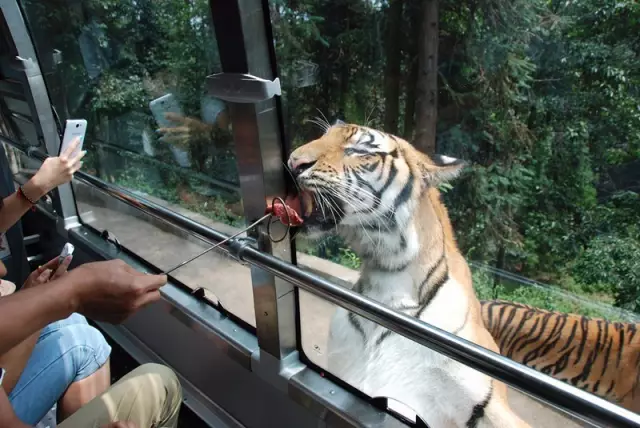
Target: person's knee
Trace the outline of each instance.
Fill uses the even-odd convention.
[[[162,388],[167,393],[167,401],[180,403],[182,400],[182,389],[178,378],[175,372],[165,365],[154,363],[148,363],[140,366],[131,373],[139,372],[141,374],[148,375],[153,379],[153,383],[156,388]]]
[[[41,332],[40,337],[41,340],[48,336],[50,334],[54,334],[60,330],[74,325],[88,325],[86,318],[80,314],[76,313],[72,313],[70,316],[64,319],[53,322],[44,327]]]
[[[62,329],[59,333],[63,336],[63,340],[72,340],[72,355],[74,359],[74,367],[76,367],[76,375],[73,382],[81,380],[93,374],[105,364],[108,360],[111,352],[111,348],[105,338],[99,330],[87,324],[75,324]]]

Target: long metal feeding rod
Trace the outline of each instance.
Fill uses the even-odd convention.
[[[205,250],[193,257],[180,263],[177,265],[163,272],[166,275],[176,270],[218,247],[245,232],[251,229],[272,215],[271,213],[265,215],[247,227],[234,234],[214,245]]]

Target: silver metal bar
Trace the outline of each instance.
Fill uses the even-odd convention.
[[[640,426],[640,415],[530,368],[522,365],[473,343],[386,306],[307,271],[249,246],[245,246],[235,252],[230,249],[232,241],[218,247],[223,251],[329,301],[366,318],[378,324],[501,381],[523,392],[570,413],[581,419],[585,419],[607,426]],[[199,238],[215,244],[229,237],[228,236],[101,180],[82,172],[77,172],[75,178],[115,198],[148,214],[174,225]],[[23,145],[0,136],[0,140],[26,151]]]
[[[15,61],[24,65],[19,72],[18,82],[25,88],[25,96],[31,111],[31,119],[36,129],[36,133],[42,137],[46,149],[49,155],[56,156],[61,143],[44,77],[41,72],[36,52],[29,31],[18,2],[14,0],[0,0],[1,11],[4,15],[18,55]],[[58,189],[59,200],[54,201],[54,205],[61,216],[67,221],[73,221],[78,215],[70,184],[62,184]]]
[[[285,171],[276,101],[271,97],[280,90],[274,90],[274,66],[269,55],[269,46],[271,39],[267,37],[263,9],[266,3],[259,0],[243,0],[231,2],[227,0],[209,0],[223,74],[208,79],[209,94],[229,101],[228,106],[236,152],[245,218],[254,219],[263,215],[266,197],[285,194]],[[296,303],[292,285],[260,269],[251,267],[253,297],[257,335],[261,349],[279,360],[283,360],[296,350]],[[291,241],[272,242],[263,229],[249,232],[248,236],[256,239],[259,250],[289,261],[293,252]],[[278,224],[273,226],[283,232],[279,237],[288,232]]]

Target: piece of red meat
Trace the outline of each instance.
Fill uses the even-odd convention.
[[[295,206],[301,206],[297,198],[287,198],[287,204],[283,205],[280,200],[267,200],[267,206],[266,213],[273,213],[279,219],[282,224],[292,226],[298,226],[303,224],[303,220],[298,211],[288,204]]]

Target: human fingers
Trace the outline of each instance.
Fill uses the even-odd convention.
[[[88,151],[84,150],[79,152],[75,156],[69,159],[70,164],[73,165],[74,165],[80,162],[82,158],[84,158]]]
[[[142,272],[136,269],[130,265],[125,263],[124,262],[121,266],[122,269],[131,275],[132,275],[136,278],[140,278],[140,277],[144,278],[153,277],[164,276],[164,280],[166,284],[166,275],[154,275],[144,272]]]
[[[138,272],[136,272],[133,282],[136,288],[149,292],[157,290],[163,286],[167,283],[167,275],[149,275]]]
[[[40,284],[42,284],[48,281],[51,277],[51,275],[53,271],[51,269],[47,269],[41,273],[37,278],[35,282],[35,285]]]
[[[156,290],[152,290],[143,294],[139,297],[137,299],[135,303],[135,307],[139,309],[147,305],[155,302],[161,299],[160,291]]]
[[[73,166],[72,165],[71,173],[73,174],[82,168],[83,164],[83,162],[78,162],[78,163]]]
[[[58,267],[60,262],[59,257],[55,257],[49,261],[45,264],[38,267],[38,270],[41,272],[47,269],[56,270]]]
[[[44,270],[39,267],[39,268],[30,273],[27,278],[25,282],[25,285],[29,285],[34,284],[37,282],[38,277],[42,274]]]
[[[183,116],[179,114],[172,112],[167,112],[166,111],[165,116],[166,119],[175,123],[182,123],[186,121],[186,117]]]
[[[189,142],[190,142],[192,138],[189,134],[183,134],[181,135],[177,134],[172,135],[167,135],[159,139],[159,141],[181,148],[185,148],[189,146]]]
[[[123,263],[121,266],[122,269],[128,273],[134,275],[141,275],[142,273],[134,268],[130,265],[126,263]]]
[[[60,156],[62,158],[67,159],[78,147],[80,143],[80,139],[79,137],[75,137],[72,141],[71,143]]]
[[[158,132],[162,132],[164,135],[179,134],[187,133],[189,132],[189,128],[185,126],[177,126],[175,127],[166,127],[158,129]]]
[[[73,256],[67,256],[59,265],[52,277],[52,279],[55,279],[61,276],[66,273],[71,262],[73,258]]]

